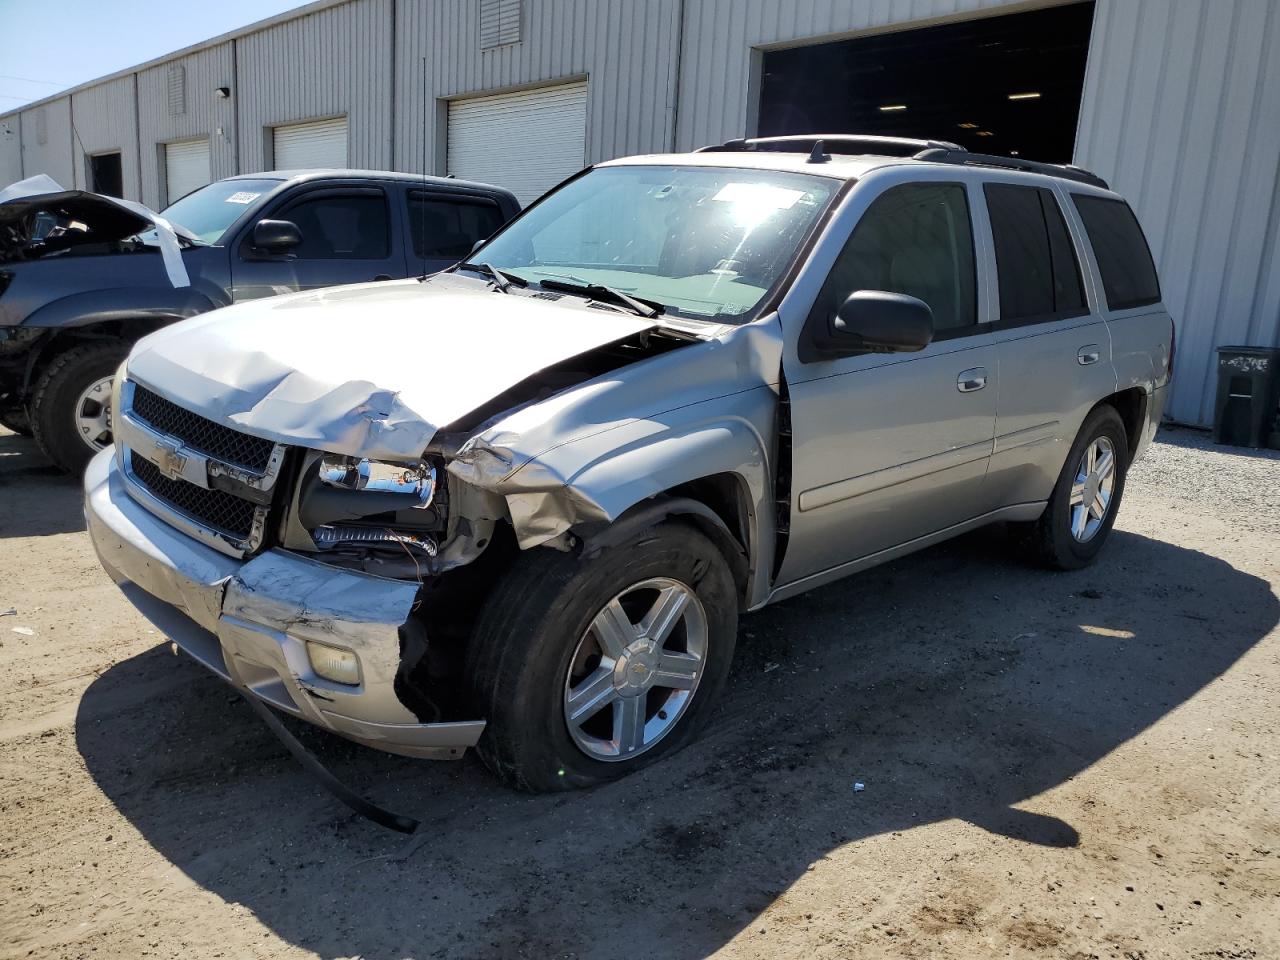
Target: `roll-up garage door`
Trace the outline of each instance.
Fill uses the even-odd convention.
[[[587,86],[586,81],[511,93],[451,101],[448,110],[447,171],[460,178],[496,184],[510,189],[524,206],[585,165],[586,104]]]
[[[194,190],[211,182],[210,143],[207,138],[202,138],[165,144],[166,202],[172,203]]]
[[[344,168],[348,167],[347,142],[347,122],[346,117],[274,127],[273,144],[274,169],[280,170],[318,168]]]

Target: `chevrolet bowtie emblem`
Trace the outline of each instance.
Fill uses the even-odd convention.
[[[163,475],[171,479],[180,479],[187,458],[179,453],[179,446],[165,441],[156,441],[155,450],[152,459]]]

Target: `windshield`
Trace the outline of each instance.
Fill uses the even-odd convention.
[[[216,243],[235,220],[264,194],[278,187],[281,181],[273,179],[234,179],[215,182],[190,193],[161,211],[161,215],[172,224],[184,227],[207,243]]]
[[[596,168],[543,200],[470,258],[535,284],[552,279],[606,286],[663,306],[668,314],[723,323],[745,322],[781,276],[837,188],[837,181],[811,175],[740,169],[636,165]]]

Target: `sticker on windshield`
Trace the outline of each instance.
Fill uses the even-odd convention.
[[[260,196],[260,192],[239,191],[231,195],[226,198],[225,202],[246,205],[252,202]]]
[[[718,201],[737,204],[749,204],[755,208],[779,210],[789,209],[804,195],[804,191],[791,189],[760,183],[737,182],[725,185],[712,199]]]

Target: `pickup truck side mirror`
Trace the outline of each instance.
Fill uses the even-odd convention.
[[[484,239],[480,239],[475,242],[472,246],[470,251],[468,255],[473,254],[483,246],[486,241]]]
[[[873,290],[861,290],[850,295],[830,320],[827,331],[818,333],[816,345],[825,357],[832,358],[868,353],[915,352],[924,349],[932,340],[934,331],[931,307],[917,298],[904,294]]]
[[[287,253],[302,242],[302,235],[296,224],[290,221],[266,219],[257,222],[253,228],[252,243],[255,248],[268,253],[277,254]]]

